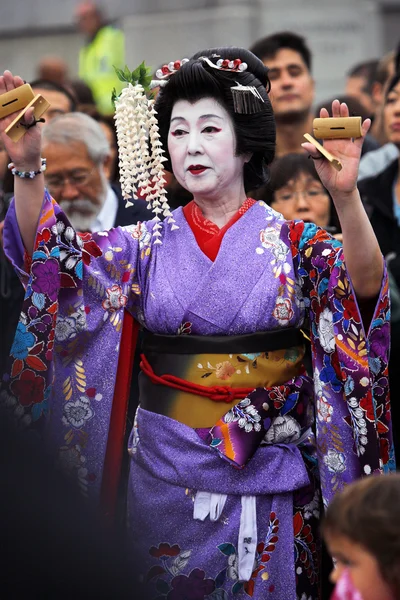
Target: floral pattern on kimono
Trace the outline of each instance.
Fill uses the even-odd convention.
[[[309,313],[311,328],[312,351],[316,408],[316,435],[321,483],[325,504],[345,484],[363,475],[392,470],[394,458],[391,428],[388,382],[389,323],[390,315],[387,278],[385,273],[383,286],[369,330],[365,332],[350,279],[347,275],[342,246],[323,230],[314,225],[301,222],[290,222],[282,230],[282,237],[291,247],[298,279]]]
[[[23,251],[16,223],[12,224],[16,242],[12,243],[10,255],[26,291],[23,309],[10,355],[11,362],[10,373],[3,377],[3,388],[0,394],[2,405],[17,418],[19,426],[32,428],[41,434],[46,433],[46,441],[57,455],[60,463],[78,482],[84,495],[95,498],[99,496],[115,376],[119,352],[119,339],[126,307],[139,319],[143,318],[140,308],[140,284],[135,261],[147,261],[150,253],[151,224],[120,228],[94,235],[76,233],[59,207],[46,192],[29,274],[30,259]],[[104,366],[89,378],[87,357],[98,364],[104,361]],[[130,244],[135,252],[135,260],[125,260],[129,253],[123,250]],[[99,311],[92,311],[93,303],[98,304]],[[15,212],[11,205],[10,217]]]

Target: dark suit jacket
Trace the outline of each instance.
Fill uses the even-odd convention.
[[[127,226],[138,222],[147,221],[153,219],[155,215],[147,207],[147,201],[139,199],[134,201],[133,206],[126,208],[122,195],[120,185],[113,184],[112,188],[118,198],[118,209],[114,225],[114,227],[123,226]]]
[[[358,188],[363,202],[368,208],[371,223],[383,254],[385,256],[392,253],[396,254],[397,259],[390,263],[392,273],[395,277],[397,283],[400,287],[400,266],[399,262],[400,254],[400,228],[395,217],[393,207],[393,186],[398,176],[398,160],[395,159],[377,174],[366,178],[358,182]]]

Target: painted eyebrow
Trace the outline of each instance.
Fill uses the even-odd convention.
[[[211,118],[216,118],[222,120],[223,120],[223,118],[217,115],[213,114],[206,114],[199,117],[199,120],[205,120]],[[178,116],[173,118],[172,118],[170,122],[172,123],[173,121],[178,120],[182,121],[186,121],[187,120],[183,117]]]

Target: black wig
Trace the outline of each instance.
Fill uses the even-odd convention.
[[[268,180],[268,166],[273,161],[275,150],[275,123],[272,108],[267,92],[269,88],[268,69],[249,51],[241,48],[228,47],[204,50],[197,53],[172,76],[166,86],[161,89],[156,101],[155,107],[158,117],[161,140],[169,162],[164,163],[167,170],[172,171],[168,150],[168,135],[172,110],[175,103],[181,99],[193,103],[203,98],[213,98],[223,106],[232,119],[236,136],[236,155],[251,154],[251,159],[244,167],[244,185],[246,192],[264,185]],[[240,114],[235,112],[231,88],[238,84],[255,87],[265,102],[260,104],[261,110],[254,114]],[[244,72],[229,72],[212,68],[199,57],[207,57],[215,64],[219,58],[233,60],[238,58],[249,66]]]

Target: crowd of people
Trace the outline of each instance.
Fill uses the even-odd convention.
[[[80,55],[79,80],[71,80],[62,59],[43,58],[31,89],[51,102],[42,127],[28,111],[24,140],[14,143],[3,133],[15,114],[0,120],[1,243],[0,248],[0,311],[3,316],[0,344],[1,404],[4,448],[11,446],[10,461],[0,468],[12,482],[3,496],[7,545],[4,564],[11,564],[3,596],[13,598],[14,556],[21,544],[54,563],[53,546],[77,572],[60,585],[59,565],[43,588],[43,567],[28,569],[32,597],[68,595],[84,576],[78,545],[93,556],[86,572],[101,583],[85,591],[86,596],[123,597],[211,600],[261,598],[276,600],[400,600],[400,477],[392,474],[400,445],[400,416],[396,367],[400,353],[400,59],[395,50],[379,59],[356,65],[347,73],[346,90],[316,107],[311,51],[306,40],[295,32],[279,32],[255,42],[250,48],[205,48],[186,61],[176,60],[155,73],[156,105],[135,87],[128,104],[122,91],[116,115],[111,99],[112,88],[121,89],[111,65],[124,65],[123,37],[90,1],[77,8],[76,19],[88,40]],[[323,141],[327,149],[343,163],[340,173],[302,135],[313,132],[313,118],[362,116],[362,138]],[[51,528],[33,527],[26,501],[20,502],[14,492],[20,484],[25,499],[30,493],[41,520],[57,504]],[[6,70],[0,80],[0,95],[23,84],[22,78]],[[59,469],[77,484],[99,521],[75,498],[74,486],[60,478]],[[124,198],[124,188],[139,173],[140,184],[133,205]],[[44,447],[55,460],[38,469]],[[103,548],[112,548],[115,557],[109,562]],[[23,454],[31,454],[28,477]]]

